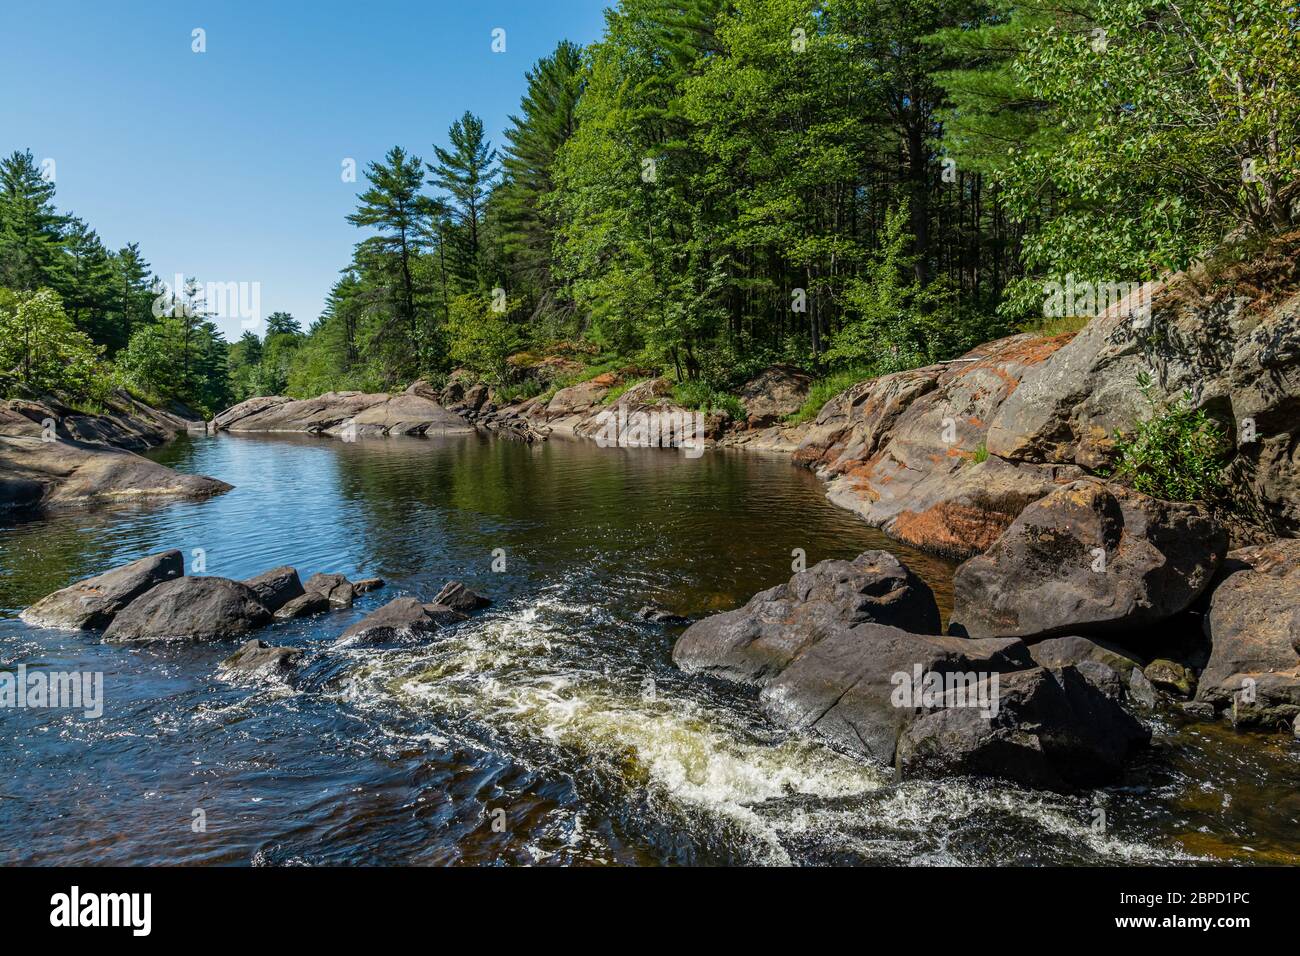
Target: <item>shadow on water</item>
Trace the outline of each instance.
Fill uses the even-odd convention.
[[[1206,727],[1161,727],[1159,746],[1119,787],[1082,798],[1032,794],[988,782],[894,783],[890,774],[766,725],[749,695],[677,674],[669,658],[677,630],[643,624],[634,612],[650,600],[690,616],[733,607],[789,576],[794,548],[814,561],[886,546],[929,581],[948,615],[952,564],[899,546],[827,502],[815,477],[779,458],[716,452],[695,460],[670,452],[553,441],[533,446],[478,437],[342,442],[305,436],[184,439],[152,454],[158,461],[232,482],[236,490],[208,501],[7,518],[0,522],[0,666],[101,672],[107,697],[103,718],[50,710],[15,710],[0,716],[0,862],[149,863],[1115,863],[1205,859],[1292,862],[1299,844],[1295,745],[1250,741]],[[180,548],[212,574],[241,578],[276,565],[385,577],[389,584],[347,612],[273,626],[262,637],[308,651],[293,684],[231,684],[217,670],[230,646],[131,648],[103,645],[95,635],[30,629],[14,618],[18,609],[73,580],[168,546]],[[494,597],[490,611],[416,646],[337,647],[334,637],[360,616],[401,593],[429,599],[453,577]],[[1108,829],[1093,831],[1096,805],[1106,806]]]

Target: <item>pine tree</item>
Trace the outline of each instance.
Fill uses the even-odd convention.
[[[428,165],[436,185],[449,194],[449,202],[457,227],[458,271],[461,278],[472,285],[481,285],[481,278],[479,274],[484,207],[493,183],[500,171],[495,167],[497,152],[486,139],[482,120],[468,111],[447,130],[451,150],[434,145],[438,165]]]
[[[63,230],[68,220],[56,212],[53,203],[56,185],[43,176],[31,152],[16,151],[0,162],[0,286],[29,291],[42,286],[57,287],[61,276],[60,254]]]

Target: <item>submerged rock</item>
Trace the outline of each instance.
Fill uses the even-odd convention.
[[[1211,642],[1211,655],[1200,679],[1195,699],[1221,709],[1234,704],[1234,718],[1238,724],[1275,726],[1300,714],[1300,539],[1286,539],[1231,552],[1223,569],[1224,575],[1212,592],[1204,626]]]
[[[1187,609],[1209,583],[1226,550],[1227,534],[1199,506],[1161,501],[1121,487],[1090,479],[1068,484],[1027,507],[986,553],[962,563],[954,577],[953,632],[976,637],[1037,637],[1071,633],[1110,634],[1131,632]]]
[[[91,577],[46,596],[20,614],[22,620],[31,625],[75,629],[104,629],[122,609],[157,585],[183,576],[183,559],[180,550],[169,550],[148,556],[96,576]]]
[[[258,575],[243,582],[254,591],[261,602],[269,611],[276,612],[290,601],[301,596],[305,593],[296,569],[289,566],[281,566]]]
[[[363,594],[383,587],[385,583],[383,579],[378,577],[370,577],[353,582],[353,588],[354,594]]]
[[[680,625],[690,623],[688,618],[671,612],[656,604],[652,604],[641,607],[636,614],[641,620],[653,623],[671,625]]]
[[[423,603],[412,597],[400,597],[389,602],[349,628],[339,638],[337,643],[388,643],[434,633],[442,627],[466,620],[467,615],[444,605]]]
[[[867,551],[852,561],[827,560],[793,576],[790,581],[755,595],[743,608],[707,617],[691,625],[678,640],[672,654],[677,666],[748,684],[762,684],[778,674],[811,645],[850,626],[867,622],[891,625],[908,631],[938,633],[941,618],[931,589],[887,551]]]
[[[222,661],[220,666],[223,671],[248,677],[263,678],[275,677],[291,670],[294,664],[303,654],[302,648],[274,647],[259,639],[252,639],[240,647],[234,654]]]
[[[220,577],[183,577],[159,584],[135,600],[117,615],[104,634],[104,640],[110,642],[149,641],[196,641],[225,640],[243,636],[270,621],[272,616],[251,588],[240,582]]]

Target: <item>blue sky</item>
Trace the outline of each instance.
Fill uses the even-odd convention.
[[[260,282],[261,314],[289,310],[306,326],[319,315],[326,293],[363,233],[344,221],[364,183],[363,166],[398,144],[431,161],[433,141],[445,145],[446,128],[468,108],[482,117],[496,146],[523,91],[525,71],[564,38],[584,45],[600,37],[606,0],[468,0],[460,2],[247,2],[59,2],[8,3],[0,30],[0,152],[30,148],[37,160],[54,159],[58,207],[86,219],[112,249],[136,240],[156,273],[169,282],[177,271],[210,282]],[[358,183],[341,181],[342,161],[356,159]],[[206,30],[206,53],[191,52],[193,29]],[[505,29],[505,53],[492,52],[492,30]],[[241,332],[238,317],[219,322],[232,341]]]

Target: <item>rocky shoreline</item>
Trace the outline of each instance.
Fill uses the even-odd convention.
[[[67,408],[51,397],[40,401],[15,399],[0,403],[0,508],[60,508],[161,498],[202,498],[231,490],[231,485],[210,477],[180,474],[137,453],[162,444],[183,433],[203,430],[204,422],[186,409],[172,411],[150,407],[121,390],[109,397],[105,414],[89,415]]]
[[[777,725],[820,736],[837,749],[891,765],[901,776],[994,775],[1032,787],[1065,790],[1111,781],[1151,736],[1144,719],[1156,707],[1175,707],[1195,719],[1225,718],[1235,727],[1300,734],[1300,461],[1295,454],[1300,413],[1300,295],[1192,294],[1181,276],[1155,289],[1151,320],[1139,326],[1120,304],[1072,335],[1016,335],[982,345],[956,360],[863,381],[830,399],[811,422],[787,424],[809,393],[809,377],[785,365],[769,368],[743,389],[745,420],[680,407],[663,377],[628,382],[611,372],[540,398],[499,404],[489,388],[455,375],[440,391],[421,381],[398,394],[335,392],[313,399],[255,398],[220,413],[207,427],[210,432],[297,432],[338,438],[450,436],[482,431],[527,442],[560,436],[618,446],[692,447],[683,430],[638,430],[648,417],[695,425],[708,446],[785,454],[826,481],[828,499],[908,545],[963,561],[954,575],[954,610],[945,635],[930,588],[886,551],[817,564],[733,610],[689,624],[672,655],[682,669],[757,688],[759,708]],[[281,568],[246,582],[183,576],[179,553],[170,551],[56,593],[23,612],[30,624],[103,630],[105,641],[244,638],[273,620],[345,608],[368,584]],[[150,494],[211,494],[229,487],[209,479],[175,475],[119,446],[196,423],[91,420],[32,403],[9,403],[0,412],[0,455],[14,457],[32,442],[46,472],[4,479],[0,500],[58,502]],[[1227,472],[1242,507],[1227,515],[1200,504],[1163,501],[1107,479],[1116,433],[1140,419],[1138,373],[1148,372],[1162,401],[1184,394],[1219,419],[1233,438]],[[399,597],[344,632],[338,640],[366,644],[418,639],[464,620],[486,601],[453,582],[431,603]],[[234,670],[290,667],[296,652],[251,640],[226,665]],[[685,623],[663,610],[643,609],[643,617],[675,627]]]

